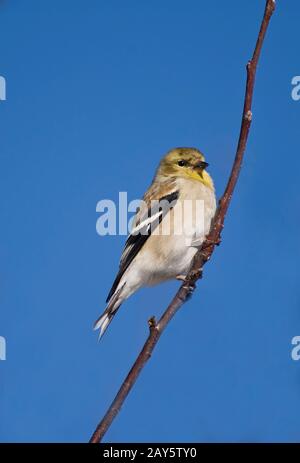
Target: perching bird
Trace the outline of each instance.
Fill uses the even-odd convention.
[[[171,279],[184,279],[190,269],[193,257],[203,242],[210,229],[211,221],[215,214],[216,208],[216,201],[213,181],[206,170],[207,164],[202,153],[197,148],[175,148],[167,153],[162,159],[157,170],[153,181],[143,198],[142,204],[136,214],[131,232],[126,242],[120,261],[119,271],[108,295],[106,309],[95,323],[94,330],[100,329],[100,337],[102,336],[123,302],[141,287],[152,285]],[[163,206],[162,208],[156,207],[159,200]]]

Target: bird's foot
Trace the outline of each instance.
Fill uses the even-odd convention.
[[[188,290],[188,294],[187,299],[191,296],[196,286],[194,282],[193,284],[188,277],[188,275],[186,275],[180,274],[176,276],[176,279],[183,282],[184,283],[182,287],[187,290]]]
[[[208,248],[206,247],[215,246],[219,246],[221,243],[221,238],[219,237],[215,240],[211,240],[206,238],[202,246],[202,250]]]
[[[180,274],[176,276],[176,278],[177,280],[185,282],[186,280],[187,275]]]
[[[196,284],[191,282],[188,282],[187,280],[187,284],[182,287],[188,291],[187,295],[186,300],[189,300],[192,296],[194,292],[194,291],[196,288]]]

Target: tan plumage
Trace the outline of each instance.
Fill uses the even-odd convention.
[[[213,181],[205,169],[207,165],[201,152],[195,148],[177,148],[168,152],[161,161],[151,185],[145,194],[140,209],[136,215],[132,231],[127,240],[121,257],[119,271],[107,299],[108,304],[104,312],[96,322],[94,328],[99,329],[102,336],[122,302],[141,287],[155,284],[187,274],[194,256],[209,230],[211,222],[216,210],[216,202]],[[199,223],[199,200],[204,202],[204,209],[203,222]],[[153,207],[153,203],[163,200],[162,205],[166,204],[166,209],[160,209]],[[182,206],[188,203],[189,207],[187,214],[182,213]]]

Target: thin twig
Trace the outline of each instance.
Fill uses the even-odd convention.
[[[210,258],[215,248],[221,241],[221,234],[223,227],[226,214],[239,176],[252,119],[252,102],[256,72],[258,62],[263,43],[270,19],[275,9],[275,0],[267,0],[266,3],[264,14],[253,55],[247,66],[247,78],[243,112],[240,132],[235,159],[225,191],[219,202],[219,204],[210,232],[202,246],[194,258],[193,264],[186,281],[181,286],[171,302],[157,323],[154,318],[149,320],[149,327],[150,333],[141,351],[108,410],[94,432],[90,440],[91,444],[100,442],[118,413],[126,398],[136,381],[141,371],[151,355],[162,333],[175,314],[188,298],[195,287],[196,281],[202,277],[202,270],[204,265]]]

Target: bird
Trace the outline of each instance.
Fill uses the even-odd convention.
[[[106,300],[107,305],[104,311],[94,324],[94,329],[99,331],[99,339],[101,338],[123,302],[142,287],[155,285],[168,280],[176,279],[184,281],[191,267],[193,258],[209,232],[216,209],[216,198],[214,184],[212,178],[207,171],[208,164],[202,152],[196,148],[190,147],[179,147],[170,150],[160,161],[152,183],[144,195],[133,221],[132,229],[126,241],[120,261],[119,270]]]

